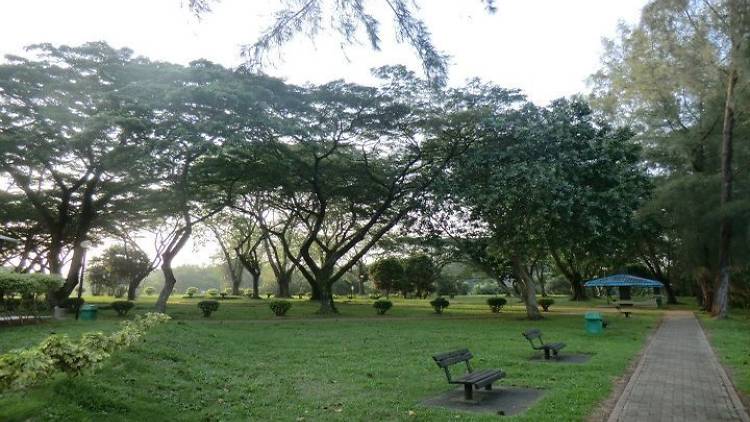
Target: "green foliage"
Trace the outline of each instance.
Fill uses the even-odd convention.
[[[393,303],[389,300],[375,300],[377,301],[373,302],[373,307],[375,308],[378,315],[384,315],[387,311],[393,307]]]
[[[455,280],[444,277],[440,277],[437,281],[437,294],[441,296],[446,296],[453,297],[457,295],[464,295],[468,293],[468,289],[465,283],[459,280]]]
[[[492,297],[487,299],[487,303],[493,313],[499,313],[507,302],[506,298],[500,297]]]
[[[38,273],[20,273],[8,271],[4,269],[0,269],[0,292],[7,296],[18,294],[23,296],[30,295],[46,294],[49,290],[59,288],[62,284],[63,280],[60,276]]]
[[[548,308],[555,303],[554,299],[546,297],[544,297],[539,299],[538,298],[537,303],[544,309],[542,310],[546,312],[550,309]]]
[[[450,303],[448,300],[442,297],[437,297],[437,298],[431,301],[430,300],[430,304],[433,308],[436,314],[442,314],[445,309],[449,307]]]
[[[402,285],[407,285],[406,289],[410,291],[414,291],[417,297],[426,297],[436,289],[435,284],[440,275],[440,270],[429,256],[421,254],[407,257],[403,262],[403,278]],[[404,288],[402,287],[402,293]]]
[[[206,295],[209,297],[215,298],[219,296],[219,292],[218,289],[214,288],[212,288],[206,290]]]
[[[113,301],[110,305],[113,310],[115,310],[118,316],[124,316],[134,307],[134,303],[130,301]]]
[[[127,291],[130,282],[144,278],[152,270],[150,258],[140,249],[133,245],[124,245],[116,244],[106,249],[102,255],[92,258],[86,273],[94,295],[107,294],[117,297],[122,297]]]
[[[270,308],[276,316],[283,316],[290,310],[292,306],[292,302],[284,300],[274,300],[269,303]]]
[[[196,287],[188,287],[186,290],[186,295],[191,298],[197,293],[198,293],[199,289]]]
[[[71,375],[80,375],[85,371],[96,367],[110,356],[112,352],[129,346],[141,339],[147,330],[161,323],[168,321],[170,317],[164,314],[149,313],[144,316],[137,316],[135,320],[122,322],[122,329],[110,335],[106,335],[100,332],[84,333],[78,342],[73,341],[66,335],[55,334],[48,337],[37,346],[27,350],[14,350],[0,356],[0,391],[8,389],[21,389],[40,383],[57,372],[61,372]]]
[[[198,307],[203,311],[203,316],[207,318],[211,316],[212,313],[218,310],[219,306],[219,302],[214,300],[205,300],[199,302]]]
[[[394,257],[387,257],[374,262],[369,267],[369,274],[373,281],[376,288],[389,294],[392,291],[396,290],[400,287],[404,274],[404,269],[400,260]]]
[[[144,292],[147,296],[151,296],[155,293],[156,289],[155,288],[151,286],[148,286],[144,288]]]

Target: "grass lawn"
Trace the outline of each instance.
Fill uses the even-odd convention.
[[[508,376],[498,384],[544,388],[546,396],[524,415],[503,418],[515,421],[578,421],[584,419],[611,391],[613,380],[622,374],[659,318],[657,311],[644,311],[629,319],[612,314],[605,334],[598,337],[585,334],[579,305],[559,302],[542,322],[523,321],[521,307],[514,304],[500,315],[490,314],[483,298],[455,298],[444,316],[432,314],[427,301],[398,301],[386,317],[377,317],[366,299],[340,304],[341,318],[313,318],[314,305],[297,301],[287,318],[273,318],[266,301],[226,300],[212,319],[202,319],[193,299],[178,299],[168,307],[176,320],[151,331],[143,343],[116,354],[99,369],[78,378],[60,378],[29,390],[0,395],[0,421],[47,420],[85,421],[105,418],[110,421],[329,420],[497,420],[497,415],[479,415],[421,407],[420,400],[452,389],[430,355],[466,346],[475,354],[475,368],[502,368]],[[0,329],[0,352],[35,344],[51,332],[76,334],[94,330],[111,331],[117,327],[113,310],[104,310],[97,322],[69,321]],[[568,353],[593,353],[593,358],[582,366],[528,361],[533,351],[519,333],[531,327],[542,328],[548,341],[566,341]],[[146,297],[135,312],[149,311],[150,303]]]
[[[705,314],[700,315],[703,326],[707,329],[710,341],[724,365],[728,367],[733,381],[738,389],[746,398],[750,397],[750,311],[732,310],[728,320],[716,320]]]

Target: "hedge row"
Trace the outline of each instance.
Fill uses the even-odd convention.
[[[0,291],[5,295],[10,295],[17,294],[24,295],[45,294],[51,289],[59,288],[62,284],[63,280],[60,276],[40,273],[17,273],[4,270],[0,270]]]
[[[87,369],[94,368],[109,357],[114,351],[128,347],[141,339],[149,329],[172,318],[167,315],[159,313],[149,313],[142,317],[138,316],[132,321],[121,322],[122,329],[109,335],[100,332],[84,333],[79,341],[71,341],[67,335],[51,335],[35,347],[24,350],[14,350],[0,356],[0,391],[7,389],[21,389],[41,382],[60,372],[71,375],[78,375]]]

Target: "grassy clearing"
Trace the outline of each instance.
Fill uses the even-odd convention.
[[[444,316],[433,315],[426,301],[397,302],[390,316],[376,317],[368,303],[341,304],[342,318],[299,320],[315,311],[314,304],[296,303],[288,318],[273,318],[265,301],[225,301],[214,319],[202,319],[194,302],[169,304],[177,320],[153,330],[144,343],[116,355],[97,371],[75,379],[63,378],[24,392],[0,395],[0,420],[130,420],[216,421],[221,420],[438,420],[497,420],[495,415],[483,416],[422,407],[419,401],[450,389],[443,375],[430,358],[431,354],[467,346],[476,354],[475,367],[501,367],[509,376],[499,384],[547,389],[544,399],[523,415],[507,419],[517,421],[575,421],[583,419],[611,390],[613,380],[622,374],[659,316],[655,313],[642,313],[631,319],[610,315],[611,325],[600,338],[584,334],[582,316],[567,314],[576,307],[563,307],[540,322],[524,321],[522,311],[513,307],[499,315],[491,314],[481,298],[457,298]],[[101,311],[102,318],[95,322],[61,322],[3,329],[0,339],[0,351],[34,344],[52,331],[74,335],[91,330],[111,331],[116,327],[114,311]],[[549,339],[568,342],[568,353],[594,353],[592,360],[581,366],[528,361],[533,352],[519,333],[531,327],[540,327]],[[149,309],[148,300],[138,303],[144,311]]]
[[[750,397],[750,312],[746,311],[733,310],[730,319],[724,320],[716,320],[705,314],[700,315],[703,326],[708,330],[711,343],[719,356],[723,364],[729,368],[733,381],[737,387],[746,397]]]

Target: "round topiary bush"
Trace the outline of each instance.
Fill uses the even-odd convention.
[[[186,295],[190,298],[191,298],[200,290],[196,287],[190,287],[186,289]]]
[[[487,299],[487,303],[493,313],[499,313],[507,302],[506,298],[500,297],[492,297]]]
[[[554,299],[550,298],[539,298],[538,303],[542,308],[544,312],[546,312],[550,309],[548,308],[555,303]]]
[[[212,288],[206,290],[206,295],[209,297],[217,297],[219,296],[219,292],[218,289]]]
[[[433,308],[437,314],[442,314],[443,312],[449,305],[450,304],[448,300],[442,297],[437,297],[437,298],[431,301],[430,300],[430,304]]]
[[[375,308],[378,315],[384,315],[388,310],[392,308],[393,304],[391,301],[387,300],[377,300],[373,303],[373,307]]]
[[[149,296],[153,295],[154,294],[156,289],[154,287],[150,286],[149,286],[144,289],[144,293]]]
[[[269,306],[276,316],[284,316],[287,312],[292,306],[291,302],[283,300],[275,300],[270,302]]]
[[[124,316],[134,307],[134,303],[129,301],[115,301],[110,304],[111,308],[117,312],[118,316]]]
[[[214,300],[205,300],[198,303],[198,307],[202,310],[204,317],[209,317],[214,312],[218,310],[219,306],[219,302]]]

